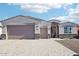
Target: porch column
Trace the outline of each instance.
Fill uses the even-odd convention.
[[[8,36],[7,29],[7,24],[6,26],[6,40],[8,40]]]
[[[48,38],[51,38],[51,24],[48,24]]]

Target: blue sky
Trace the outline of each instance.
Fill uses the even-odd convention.
[[[64,3],[58,4],[60,3],[54,4],[55,3],[51,4],[35,4],[31,3],[23,4],[25,3],[20,4],[22,3],[18,4],[4,3],[0,3],[0,20],[3,20],[8,18],[11,17],[19,15],[30,16],[31,16],[42,19],[47,20],[56,19],[62,21],[69,21],[77,23],[79,23],[79,4],[77,3]]]

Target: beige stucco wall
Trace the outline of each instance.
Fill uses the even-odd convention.
[[[64,31],[64,26],[59,25],[59,34],[65,34]],[[73,26],[72,29],[72,33],[70,34],[77,34],[77,30],[76,26]]]
[[[35,24],[35,34],[40,34],[40,24],[38,23],[39,24]]]
[[[26,25],[32,23],[36,24],[35,25],[35,34],[40,34],[40,24],[41,20],[37,20],[28,18],[29,17],[25,17],[17,16],[19,17],[11,18],[8,20],[2,22],[3,26],[3,32],[5,35],[6,31],[6,25]],[[37,28],[37,26],[38,26],[38,27]],[[39,30],[36,30],[37,29]]]
[[[19,17],[21,16],[17,17],[16,17],[9,20],[7,20],[1,23],[4,25],[24,25],[30,23],[37,23],[41,22],[37,20],[36,22],[36,20],[23,17]]]
[[[52,34],[50,33],[51,23],[46,21],[42,21],[40,24],[40,28],[48,28],[48,34]]]
[[[2,33],[2,23],[0,21],[0,36]]]

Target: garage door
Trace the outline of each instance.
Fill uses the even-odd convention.
[[[33,33],[35,33],[34,28],[34,24],[30,25],[10,25],[7,27],[8,37],[10,39],[34,39],[35,38],[35,34]]]
[[[48,29],[46,28],[41,28],[40,31],[40,37],[43,38],[48,38]]]

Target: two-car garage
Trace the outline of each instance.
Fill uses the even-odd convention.
[[[30,24],[26,25],[8,25],[7,28],[7,33],[8,39],[35,39],[35,25],[33,24]],[[48,38],[48,32],[47,28],[40,28],[40,38]]]
[[[6,35],[6,39],[35,39],[36,38],[36,36],[39,36],[39,38],[48,38],[48,29],[47,28],[41,28],[42,26],[45,25],[44,23],[41,22],[45,22],[44,21],[37,18],[31,17],[30,16],[22,16],[23,15],[15,16],[15,17],[12,17],[6,20],[2,21],[2,25],[4,26],[2,27],[2,34],[5,34]],[[36,26],[36,25],[40,24],[39,26]],[[38,30],[37,28],[39,28]],[[39,30],[39,33],[38,33]],[[38,38],[37,39],[38,39]]]
[[[34,27],[35,29],[34,25],[35,26],[34,24],[28,24],[26,25],[8,25],[7,27],[7,31],[8,39],[31,39],[35,38],[35,32]]]

